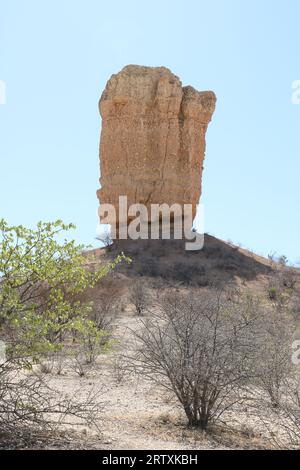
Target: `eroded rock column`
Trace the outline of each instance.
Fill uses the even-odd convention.
[[[212,91],[199,92],[190,86],[182,87],[181,80],[165,67],[149,67],[129,65],[110,78],[102,95],[99,104],[102,121],[102,128],[100,144],[101,189],[97,193],[100,203],[112,203],[118,212],[119,195],[127,195],[128,204],[144,203],[150,211],[150,204],[191,204],[194,217],[201,192],[202,169],[205,152],[205,134],[215,108],[216,97]]]

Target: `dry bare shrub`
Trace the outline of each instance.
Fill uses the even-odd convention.
[[[151,318],[141,320],[143,327],[142,331],[134,331],[138,344],[138,353],[132,360],[137,372],[148,377],[167,390],[173,392],[182,406],[190,424],[205,429],[213,422],[218,420],[224,412],[243,400],[242,388],[246,385],[253,373],[253,323],[256,319],[253,309],[248,310],[245,306],[239,308],[227,301],[223,293],[216,291],[209,291],[204,293],[183,295],[176,292],[169,293],[162,300],[160,313],[153,313]]]
[[[53,355],[53,364],[54,362],[53,368],[55,371],[57,375],[62,375],[66,360],[66,356],[64,353],[64,352],[59,351]]]
[[[292,346],[296,333],[296,323],[293,316],[284,303],[280,301],[260,308],[256,323],[253,353],[254,362],[253,375],[248,391],[251,398],[251,409],[261,421],[266,435],[275,447],[300,446],[300,383],[296,368],[292,362]]]
[[[284,307],[288,306],[295,292],[295,288],[297,281],[297,275],[294,269],[289,267],[284,266],[278,269],[276,265],[270,278],[269,276],[268,291],[269,299],[278,305]]]
[[[102,292],[101,295],[93,305],[92,310],[90,317],[95,324],[99,330],[104,330],[108,333],[112,331],[113,326],[113,322],[117,315],[119,308],[119,301],[120,295],[118,291],[111,288]]]
[[[291,347],[295,332],[295,324],[291,315],[285,310],[277,306],[272,309],[261,311],[259,319],[259,327],[255,343],[256,360],[255,371],[256,378],[255,383],[269,398],[270,402],[273,407],[278,407],[285,392],[287,382],[293,373],[293,366],[291,358]]]
[[[63,371],[66,362],[67,356],[67,352],[68,348],[64,345],[56,351],[50,352],[44,356],[39,364],[39,369],[42,374],[54,374],[61,375]]]
[[[276,449],[300,449],[300,383],[299,376],[292,375],[284,381],[283,387],[283,391],[277,404],[275,407],[267,395],[260,396],[256,402],[257,408],[257,415],[260,419],[271,442]]]
[[[60,427],[68,424],[77,425],[85,424],[99,428],[99,420],[100,412],[103,410],[104,404],[99,402],[99,390],[94,390],[86,393],[83,399],[79,399],[78,391],[74,391],[72,396],[67,395],[56,390],[49,386],[48,382],[43,375],[36,373],[28,373],[14,367],[8,362],[0,365],[0,424],[1,432],[7,435],[22,436],[29,430],[31,434],[40,431],[56,431]]]
[[[117,383],[120,384],[123,382],[128,371],[128,370],[124,361],[124,359],[121,355],[117,355],[113,360],[112,365],[113,371],[113,375],[116,380]]]
[[[295,447],[299,449],[300,447],[300,382],[299,377],[290,378],[290,379],[286,381],[285,396],[281,401],[279,407],[279,424],[283,430],[286,435],[287,441],[289,445]]]
[[[83,352],[76,352],[72,357],[70,365],[72,370],[80,377],[82,377],[86,375],[86,367],[87,363],[83,354],[81,353]]]
[[[148,297],[144,281],[138,280],[132,285],[130,293],[130,302],[134,305],[135,309],[137,315],[141,316],[142,315],[146,312],[148,305]]]
[[[298,276],[294,268],[287,268],[283,271],[282,276],[282,281],[284,286],[289,289],[294,290],[298,279]]]

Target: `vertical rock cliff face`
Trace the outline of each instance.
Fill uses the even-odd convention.
[[[149,209],[151,204],[192,204],[194,216],[201,192],[201,181],[205,147],[205,134],[215,108],[216,97],[212,91],[199,92],[190,86],[182,87],[181,80],[165,67],[149,67],[129,65],[110,78],[102,95],[99,104],[100,113],[102,118],[102,128],[100,146],[101,188],[97,193],[100,203],[111,203],[118,209],[118,195],[127,195],[129,205],[135,203],[144,203]]]

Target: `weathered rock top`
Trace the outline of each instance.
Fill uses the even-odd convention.
[[[109,80],[99,102],[99,107],[102,118],[116,115],[122,110],[124,114],[128,109],[129,104],[136,105],[131,111],[141,114],[155,111],[164,113],[167,112],[170,118],[173,113],[177,117],[182,113],[184,117],[191,117],[210,120],[211,116],[214,111],[216,99],[214,92],[208,91],[200,92],[190,86],[183,87],[179,78],[175,75],[166,67],[150,67],[135,65],[128,65],[121,70],[118,74],[114,74]]]

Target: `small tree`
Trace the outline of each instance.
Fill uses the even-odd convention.
[[[0,272],[1,276],[0,293],[0,317],[1,333],[8,345],[7,351],[10,355],[20,357],[29,356],[34,357],[54,349],[67,332],[80,327],[82,331],[88,323],[88,316],[92,307],[91,303],[84,303],[78,300],[77,295],[84,291],[87,287],[92,287],[112,269],[124,257],[120,256],[113,262],[93,272],[85,268],[86,260],[82,253],[83,246],[77,246],[74,241],[59,241],[60,234],[73,228],[73,224],[67,226],[60,221],[53,223],[39,223],[36,231],[28,229],[21,226],[10,227],[3,219],[0,224],[2,235],[0,247]]]
[[[0,425],[7,422],[7,415],[12,422],[19,417],[21,425],[24,415],[29,416],[38,413],[43,416],[38,408],[39,400],[34,397],[41,397],[41,391],[48,387],[40,387],[39,394],[36,394],[36,381],[33,387],[26,381],[10,380],[12,373],[25,367],[32,368],[32,364],[39,361],[45,356],[62,348],[63,338],[71,332],[78,331],[80,337],[88,341],[95,331],[101,334],[89,317],[93,305],[79,301],[77,296],[88,287],[92,287],[110,271],[124,256],[117,257],[115,261],[93,272],[86,269],[86,259],[82,253],[83,247],[62,238],[62,233],[75,227],[71,224],[66,226],[62,221],[51,223],[38,223],[36,230],[18,226],[10,227],[4,220],[0,220],[0,338],[6,342],[6,362],[0,368]],[[22,383],[26,402],[21,402],[22,410],[31,405],[30,391],[36,395],[32,398],[35,408],[35,413],[20,413],[16,401],[9,402],[22,395]],[[7,393],[7,383],[11,385]]]

